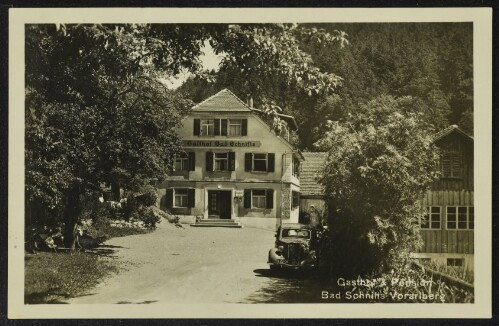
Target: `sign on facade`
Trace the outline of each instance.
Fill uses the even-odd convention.
[[[183,147],[198,147],[205,148],[214,147],[231,148],[235,148],[242,147],[240,148],[257,147],[261,147],[261,141],[247,140],[242,141],[228,140],[183,140]]]

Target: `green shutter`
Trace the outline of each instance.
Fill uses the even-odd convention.
[[[188,189],[188,207],[192,208],[195,207],[195,189]]]
[[[220,134],[220,119],[215,119],[214,122],[214,134],[215,136],[219,136]]]
[[[165,203],[167,208],[172,208],[173,206],[173,189],[169,188],[171,189],[166,189],[165,199]]]
[[[229,166],[229,171],[235,171],[235,152],[229,152],[228,156]]]
[[[273,153],[268,153],[268,164],[267,171],[270,172],[274,172],[275,170],[275,154]]]
[[[226,119],[222,119],[221,122],[221,135],[223,136],[227,136],[228,122],[228,120]]]
[[[194,171],[195,169],[195,152],[188,152],[188,164],[189,166],[188,170],[190,171]]]
[[[200,119],[194,119],[194,134],[195,136],[199,136],[200,134]]]
[[[272,189],[267,189],[266,194],[266,208],[271,209],[273,208],[273,200],[274,190]]]
[[[251,190],[249,189],[245,189],[244,192],[244,208],[251,208]]]
[[[206,171],[213,171],[213,152],[206,152]]]
[[[248,120],[246,119],[242,119],[242,123],[241,134],[243,136],[247,136],[248,126]]]
[[[252,153],[245,153],[245,171],[252,171],[253,168],[252,165],[253,156]]]

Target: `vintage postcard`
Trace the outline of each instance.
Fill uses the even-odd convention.
[[[9,215],[8,318],[42,318],[487,318],[491,316],[491,189],[492,9],[484,8],[410,9],[236,9],[122,8],[10,9],[9,13]]]

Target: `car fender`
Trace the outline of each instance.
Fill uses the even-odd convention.
[[[269,254],[268,261],[270,263],[274,263],[278,261],[286,259],[280,254],[280,253],[278,248],[272,248],[269,250]]]

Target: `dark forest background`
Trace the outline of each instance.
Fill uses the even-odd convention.
[[[197,103],[216,93],[224,88],[228,88],[244,100],[255,97],[255,104],[258,108],[258,90],[265,90],[282,109],[283,113],[294,115],[299,125],[298,136],[300,149],[314,150],[314,143],[321,139],[327,128],[327,120],[342,121],[355,112],[362,105],[382,95],[390,95],[396,97],[410,96],[417,103],[418,109],[424,116],[430,131],[435,132],[451,124],[456,124],[469,134],[473,135],[473,29],[471,23],[340,23],[336,24],[304,24],[308,27],[329,32],[341,31],[346,33],[348,42],[344,47],[334,47],[323,45],[305,34],[298,37],[302,49],[311,55],[315,64],[321,71],[334,73],[343,78],[342,84],[333,95],[312,94],[307,95],[291,92],[284,82],[276,78],[275,83],[265,80],[248,82],[237,68],[223,68],[208,74],[215,78],[190,77],[177,91]]]

